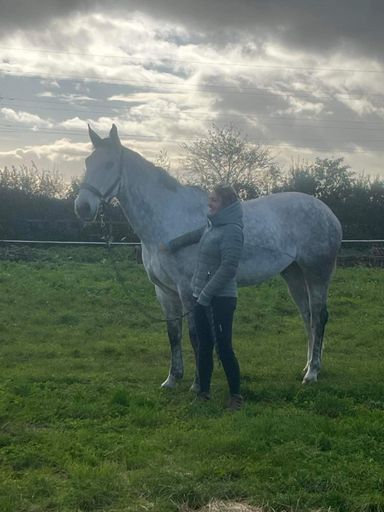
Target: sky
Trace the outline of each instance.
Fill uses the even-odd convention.
[[[220,127],[235,125],[250,142],[267,146],[284,170],[294,163],[312,162],[315,158],[342,158],[354,171],[384,177],[384,2],[380,0],[165,0],[113,0],[106,2],[91,0],[0,0],[0,169],[7,165],[29,165],[33,161],[39,168],[58,171],[68,180],[83,173],[85,157],[91,152],[87,123],[102,136],[107,136],[113,122],[117,125],[122,143],[154,162],[162,151],[166,151],[173,171],[182,173],[184,154],[180,145],[205,136],[213,123]]]

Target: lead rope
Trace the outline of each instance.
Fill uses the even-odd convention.
[[[147,326],[151,323],[167,323],[173,321],[177,321],[182,319],[192,312],[188,311],[181,315],[174,318],[158,318],[148,312],[148,308],[142,303],[135,298],[128,288],[122,274],[112,253],[112,223],[107,219],[105,211],[105,206],[103,203],[100,209],[100,227],[102,235],[102,238],[105,242],[108,256],[116,275],[116,280],[120,285],[125,294],[128,298],[131,304],[145,316]]]
[[[158,318],[149,313],[145,305],[137,300],[129,290],[112,253],[112,222],[106,218],[105,209],[105,205],[103,202],[100,211],[100,226],[103,240],[105,240],[107,252],[116,276],[116,280],[120,285],[124,293],[134,307],[146,318],[145,325],[150,325],[154,323],[168,323],[168,322],[181,320],[193,312],[191,310],[177,317],[168,319]],[[214,344],[216,357],[218,366],[222,365],[219,353],[214,317],[212,307],[210,306],[206,308],[206,312]]]

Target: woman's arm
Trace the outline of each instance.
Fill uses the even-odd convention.
[[[198,229],[184,234],[164,244],[166,249],[167,250],[172,253],[182,248],[199,242],[205,230],[205,226]]]

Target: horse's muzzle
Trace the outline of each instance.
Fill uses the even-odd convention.
[[[94,216],[95,216],[90,204],[86,201],[81,200],[78,198],[80,197],[76,198],[74,207],[75,213],[78,217],[81,220],[85,222],[93,220]]]

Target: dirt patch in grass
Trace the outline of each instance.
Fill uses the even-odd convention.
[[[249,505],[245,503],[233,502],[213,501],[208,504],[202,508],[197,511],[196,510],[192,511],[193,510],[186,506],[180,509],[180,512],[263,512],[262,508]]]

